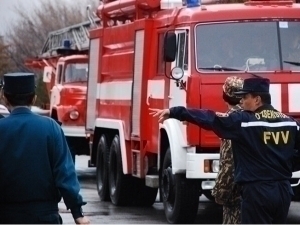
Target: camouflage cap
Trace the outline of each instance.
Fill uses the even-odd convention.
[[[236,92],[243,88],[243,83],[244,83],[243,79],[235,76],[229,76],[231,77],[227,77],[224,83],[223,88],[223,92],[229,97],[238,98],[240,98],[233,93]]]

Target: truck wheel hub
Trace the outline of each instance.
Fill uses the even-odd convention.
[[[170,201],[171,196],[173,196],[173,189],[174,185],[173,180],[172,168],[168,167],[169,168],[164,169],[162,176],[163,184],[163,200],[166,201]]]

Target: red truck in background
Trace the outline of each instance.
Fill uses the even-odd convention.
[[[43,81],[45,82],[50,101],[49,116],[59,121],[66,137],[74,160],[75,160],[75,154],[80,155],[82,154],[89,155],[89,140],[85,131],[86,109],[86,98],[88,67],[88,51],[89,45],[88,30],[93,26],[97,25],[98,21],[93,24],[89,21],[50,32],[39,56],[34,59],[28,59],[25,64],[28,68],[43,70]]]
[[[271,79],[272,105],[280,111],[300,120],[300,102],[297,98],[300,94],[300,56],[300,43],[296,40],[300,35],[300,5],[289,0],[263,1],[251,0],[244,3],[230,4],[222,4],[206,1],[190,7],[174,0],[117,0],[101,2],[97,14],[101,20],[102,26],[89,31],[90,42],[86,113],[86,131],[90,138],[91,149],[90,164],[96,166],[97,176],[97,188],[101,201],[109,200],[116,205],[129,205],[134,204],[148,206],[154,204],[158,191],[164,204],[166,218],[169,223],[193,223],[198,211],[199,196],[203,194],[211,199],[210,191],[214,185],[219,166],[219,139],[215,134],[191,124],[169,119],[160,124],[149,115],[148,108],[168,108],[174,106],[181,106],[199,108],[207,108],[222,112],[227,111],[222,99],[222,85],[227,77],[234,75],[244,78],[251,77],[251,73]],[[296,191],[299,186],[300,171],[293,173],[291,184]]]

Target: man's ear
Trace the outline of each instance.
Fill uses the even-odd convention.
[[[256,104],[260,104],[262,102],[261,98],[262,97],[258,95],[257,97],[256,95],[255,102]]]
[[[37,95],[35,95],[32,101],[31,105],[34,105],[37,99]]]
[[[7,99],[4,94],[2,94],[2,98],[3,100],[5,105],[8,106],[10,105]]]

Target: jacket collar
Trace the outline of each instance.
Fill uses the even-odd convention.
[[[20,106],[16,107],[12,110],[10,115],[23,114],[32,113],[31,109],[29,108],[31,107],[23,106]]]
[[[239,111],[243,109],[242,108],[240,104],[238,104],[234,106],[228,110],[227,111],[226,113],[231,113],[235,111]]]
[[[275,110],[273,106],[269,104],[265,104],[261,106],[255,110],[255,112],[259,112],[263,110]]]

